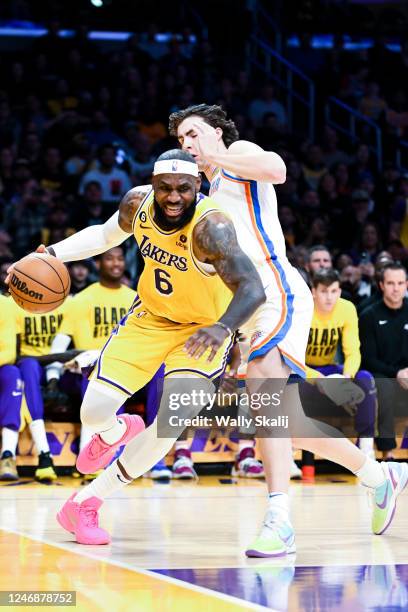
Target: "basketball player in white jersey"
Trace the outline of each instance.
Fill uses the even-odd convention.
[[[220,106],[200,104],[171,114],[169,126],[170,133],[177,137],[182,148],[193,156],[211,184],[210,195],[233,220],[241,249],[250,257],[262,279],[267,299],[241,330],[249,341],[243,351],[243,359],[247,364],[246,376],[252,387],[257,379],[274,379],[287,380],[291,373],[305,377],[305,353],[313,309],[313,301],[308,288],[300,275],[287,259],[284,239],[278,217],[276,196],[273,184],[285,183],[286,169],[283,160],[275,153],[265,151],[253,143],[239,140],[237,129]],[[297,418],[304,420],[305,438],[259,438],[269,494],[269,505],[261,532],[245,553],[249,556],[277,556],[295,551],[295,538],[289,515],[288,491],[292,446],[312,451],[346,467],[360,478],[361,483],[373,490],[372,530],[375,534],[383,533],[390,524],[395,510],[396,498],[408,483],[408,465],[395,463],[378,463],[368,458],[346,438],[322,436],[322,430],[304,416],[296,383],[285,389],[285,406],[295,407]]]

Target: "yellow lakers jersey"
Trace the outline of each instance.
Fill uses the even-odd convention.
[[[154,222],[153,190],[146,197],[133,222],[133,232],[146,265],[139,281],[138,290],[143,306],[153,314],[178,323],[212,324],[223,315],[233,295],[217,274],[196,259],[193,252],[193,231],[198,222],[208,215],[220,209],[214,201],[200,194],[194,215],[188,224],[179,229],[164,231]]]
[[[14,363],[16,359],[17,343],[17,335],[19,332],[19,318],[17,310],[19,308],[11,297],[0,295],[0,328],[1,332],[0,337],[0,366]]]
[[[45,314],[32,314],[22,309],[16,305],[19,323],[20,343],[20,356],[34,356],[36,357],[49,354],[52,342],[55,336],[58,332],[62,322],[67,302],[50,312]],[[67,301],[72,299],[68,297]]]
[[[360,366],[361,360],[357,312],[355,307],[350,301],[339,298],[332,312],[328,313],[318,312],[315,307],[310,330],[306,354],[307,376],[313,378],[317,375],[312,366],[323,366],[335,363],[337,349],[341,348],[344,358],[344,373],[354,377]]]
[[[99,283],[94,283],[73,297],[68,303],[63,322],[59,331],[72,337],[76,349],[97,350],[102,348],[113,329],[127,313],[136,295],[135,291],[123,284],[117,290],[105,287]]]

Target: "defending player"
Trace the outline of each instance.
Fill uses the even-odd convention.
[[[261,281],[253,265],[238,245],[233,225],[212,200],[199,193],[201,183],[196,162],[188,153],[176,150],[160,155],[154,167],[153,187],[142,201],[131,191],[122,200],[119,211],[102,226],[90,227],[47,249],[65,262],[98,254],[120,243],[133,234],[145,260],[145,267],[138,285],[138,294],[128,314],[116,328],[105,345],[94,371],[81,408],[81,420],[99,432],[78,456],[77,468],[84,473],[93,472],[107,465],[120,445],[127,444],[121,456],[80,493],[68,500],[58,515],[59,522],[66,529],[74,533],[78,542],[100,544],[109,542],[110,536],[97,525],[97,512],[104,497],[146,471],[170,449],[184,427],[175,427],[173,437],[159,438],[156,424],[141,432],[140,418],[127,415],[117,418],[116,413],[124,400],[147,383],[164,361],[166,368],[165,388],[179,388],[180,378],[193,377],[200,389],[213,393],[213,381],[223,371],[233,332],[246,321],[265,299]],[[207,401],[203,405],[191,406],[189,414],[198,414]],[[143,460],[133,461],[136,448],[141,451]],[[150,447],[158,452],[152,461]]]
[[[202,104],[171,114],[169,126],[171,134],[177,137],[183,149],[191,153],[211,183],[210,194],[233,219],[239,244],[255,265],[264,284],[267,300],[241,330],[249,340],[243,352],[248,363],[247,378],[253,388],[259,388],[256,379],[286,381],[292,372],[305,378],[305,354],[313,307],[312,297],[303,279],[287,260],[283,235],[278,218],[276,197],[273,185],[284,182],[286,177],[285,163],[276,153],[264,151],[254,143],[240,140],[235,126],[220,107]],[[364,485],[372,488],[374,501],[372,523],[374,533],[383,533],[388,527],[394,514],[397,496],[406,486],[408,479],[408,466],[395,463],[378,463],[368,458],[347,439],[322,437],[322,432],[308,419],[304,419],[304,425],[310,437],[293,439],[294,446],[311,451],[343,465],[358,476]],[[261,533],[247,551],[247,556],[275,556],[295,551],[295,538],[289,516],[288,489],[291,458],[291,440],[287,438],[261,438],[259,442],[269,491],[269,506]],[[297,385],[289,385],[285,392],[285,405],[295,412],[298,421],[304,418]]]

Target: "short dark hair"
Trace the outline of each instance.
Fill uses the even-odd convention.
[[[191,116],[199,116],[207,123],[214,128],[220,127],[223,131],[223,139],[224,143],[227,147],[239,139],[239,134],[234,122],[227,118],[226,112],[218,105],[197,104],[176,112],[172,113],[169,118],[169,131],[171,135],[177,137],[177,131],[180,124],[187,118]]]
[[[321,269],[315,272],[312,276],[312,284],[313,288],[317,288],[318,285],[321,284],[327,287],[331,286],[335,281],[340,283],[340,279],[339,274],[336,269],[330,268],[328,269]]]
[[[95,186],[100,190],[102,190],[102,186],[100,182],[96,180],[91,180],[87,182],[84,187],[84,191],[85,191],[91,187]]]
[[[385,273],[387,270],[402,270],[404,271],[406,276],[407,276],[407,270],[405,266],[401,263],[397,261],[393,261],[395,262],[390,262],[384,265],[379,271],[379,276],[378,274],[379,281],[383,282],[384,281]]]
[[[308,257],[309,261],[311,257],[314,252],[323,251],[325,251],[329,253],[330,257],[332,257],[329,248],[321,244],[317,245],[315,245],[309,248],[307,252]]]
[[[194,157],[189,153],[180,149],[173,149],[166,151],[159,156],[156,161],[175,160],[187,161],[196,164]]]

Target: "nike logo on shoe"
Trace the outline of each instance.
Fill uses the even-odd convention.
[[[383,325],[387,323],[389,321],[385,320],[380,320],[378,321],[379,325]]]
[[[388,501],[388,497],[389,483],[387,483],[387,486],[385,492],[384,497],[381,503],[378,502],[377,504],[380,509],[384,509],[386,506]]]
[[[12,396],[17,397],[17,396],[21,396],[22,394],[22,392],[18,392],[14,391],[12,392]]]

